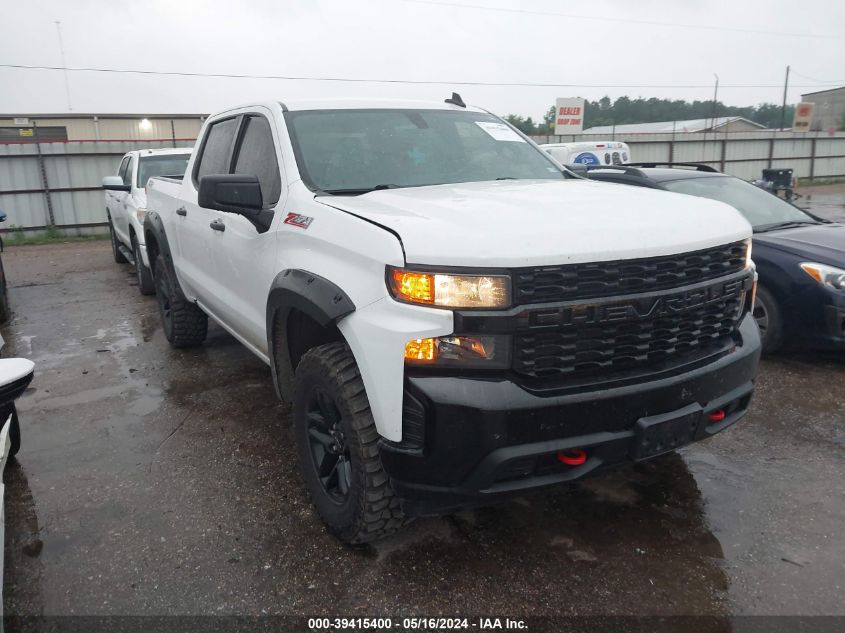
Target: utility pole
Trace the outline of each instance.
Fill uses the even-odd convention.
[[[70,93],[68,73],[65,57],[61,28],[61,21],[55,21],[58,37],[59,46],[64,77],[65,88],[68,107],[68,111],[72,112],[71,98]]]
[[[715,81],[714,93],[712,109],[711,114],[711,128],[713,129],[714,137],[715,139],[716,135],[715,122],[717,107],[717,97],[718,93],[719,79],[718,75],[714,73]],[[706,129],[705,134],[706,136]]]
[[[790,66],[786,66],[786,71],[785,80],[782,105],[781,116],[780,130],[783,131],[785,127],[785,113],[787,98],[788,82],[789,78]]]

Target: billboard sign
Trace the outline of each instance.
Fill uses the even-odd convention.
[[[574,134],[581,134],[583,130],[583,119],[585,100],[582,98],[557,98],[556,102],[555,135]]]
[[[796,106],[792,128],[794,132],[807,132],[811,130],[811,126],[815,104],[810,102],[801,102]]]

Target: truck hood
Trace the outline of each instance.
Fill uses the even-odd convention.
[[[317,196],[317,201],[378,224],[396,233],[402,241],[407,264],[510,267],[590,262],[658,256],[698,250],[751,237],[751,227],[738,211],[724,203],[686,195],[629,186],[572,179],[559,181],[529,180],[463,183],[376,191],[358,196]]]

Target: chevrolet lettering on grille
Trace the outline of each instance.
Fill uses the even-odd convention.
[[[600,302],[588,304],[578,304],[545,309],[536,309],[529,312],[527,327],[557,327],[569,325],[614,323],[612,322],[636,321],[680,313],[730,298],[739,297],[747,288],[748,276],[740,279],[662,296],[654,296],[622,302]]]

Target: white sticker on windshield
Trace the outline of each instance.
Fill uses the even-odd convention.
[[[477,121],[474,123],[494,139],[498,141],[525,142],[523,138],[518,135],[515,131],[505,124],[501,123],[482,121]]]

